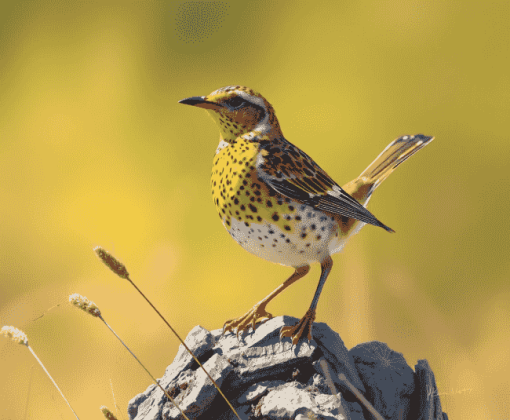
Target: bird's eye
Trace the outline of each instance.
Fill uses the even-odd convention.
[[[231,107],[235,109],[240,108],[245,102],[244,100],[239,97],[234,97],[228,102]]]

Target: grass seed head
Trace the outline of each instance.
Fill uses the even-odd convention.
[[[0,335],[2,335],[18,344],[27,345],[28,347],[28,340],[27,335],[20,330],[12,326],[3,326],[0,331]]]
[[[124,264],[120,262],[103,248],[98,246],[93,249],[97,255],[105,265],[106,265],[116,274],[120,277],[129,280],[129,274]]]
[[[117,420],[117,419],[109,409],[105,406],[101,406],[100,409],[105,418],[109,420]]]
[[[85,297],[76,293],[69,296],[69,302],[74,306],[90,314],[95,317],[100,317],[101,313],[99,309],[95,303],[89,300]]]

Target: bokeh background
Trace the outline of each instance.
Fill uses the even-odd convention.
[[[178,342],[128,283],[110,273],[92,253],[93,246],[102,245],[126,264],[134,280],[183,336],[197,324],[209,329],[221,328],[225,320],[241,315],[289,276],[293,270],[261,260],[239,248],[222,227],[211,199],[209,177],[219,133],[205,111],[177,104],[181,98],[207,94],[223,85],[243,84],[263,93],[274,106],[286,137],[311,155],[341,185],[358,175],[390,141],[401,135],[423,133],[437,138],[402,166],[379,188],[368,207],[397,234],[367,226],[338,256],[321,298],[317,318],[340,333],[348,348],[367,340],[381,340],[404,355],[410,365],[425,357],[435,371],[444,411],[453,419],[510,419],[510,297],[509,218],[510,8],[508,1],[305,1],[132,2],[4,1],[0,7],[0,325],[16,325],[27,333],[31,344],[82,418],[100,418],[99,405],[119,405],[124,417],[128,401],[152,382],[100,321],[66,305],[68,294],[79,293],[98,303],[105,318],[158,378],[177,352]],[[0,343],[0,419],[70,419],[75,418],[27,350],[3,339]],[[268,306],[273,315],[302,316],[310,304],[319,276],[319,266]]]

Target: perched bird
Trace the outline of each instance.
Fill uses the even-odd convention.
[[[281,328],[280,337],[291,337],[294,345],[303,337],[312,338],[312,327],[320,294],[333,265],[332,255],[340,251],[348,239],[366,224],[382,227],[389,232],[394,232],[365,208],[375,188],[401,163],[434,139],[423,135],[400,137],[391,143],[360,176],[341,187],[304,152],[284,138],[272,106],[258,93],[249,88],[241,86],[226,86],[206,95],[182,99],[180,103],[206,109],[220,128],[220,140],[213,162],[211,185],[214,203],[223,224],[235,241],[248,251],[264,259],[287,266],[294,267],[295,271],[286,281],[244,315],[225,323],[224,332],[237,330],[237,334],[273,316],[266,311],[267,304],[282,291],[309,272],[310,264],[317,262],[321,264],[321,277],[310,307],[304,316],[295,326]]]

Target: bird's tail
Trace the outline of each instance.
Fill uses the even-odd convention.
[[[425,146],[431,142],[434,138],[420,134],[412,136],[408,135],[398,138],[388,145],[372,163],[362,172],[360,176],[347,184],[343,188],[352,196],[365,205],[372,193],[395,169],[399,165]]]

